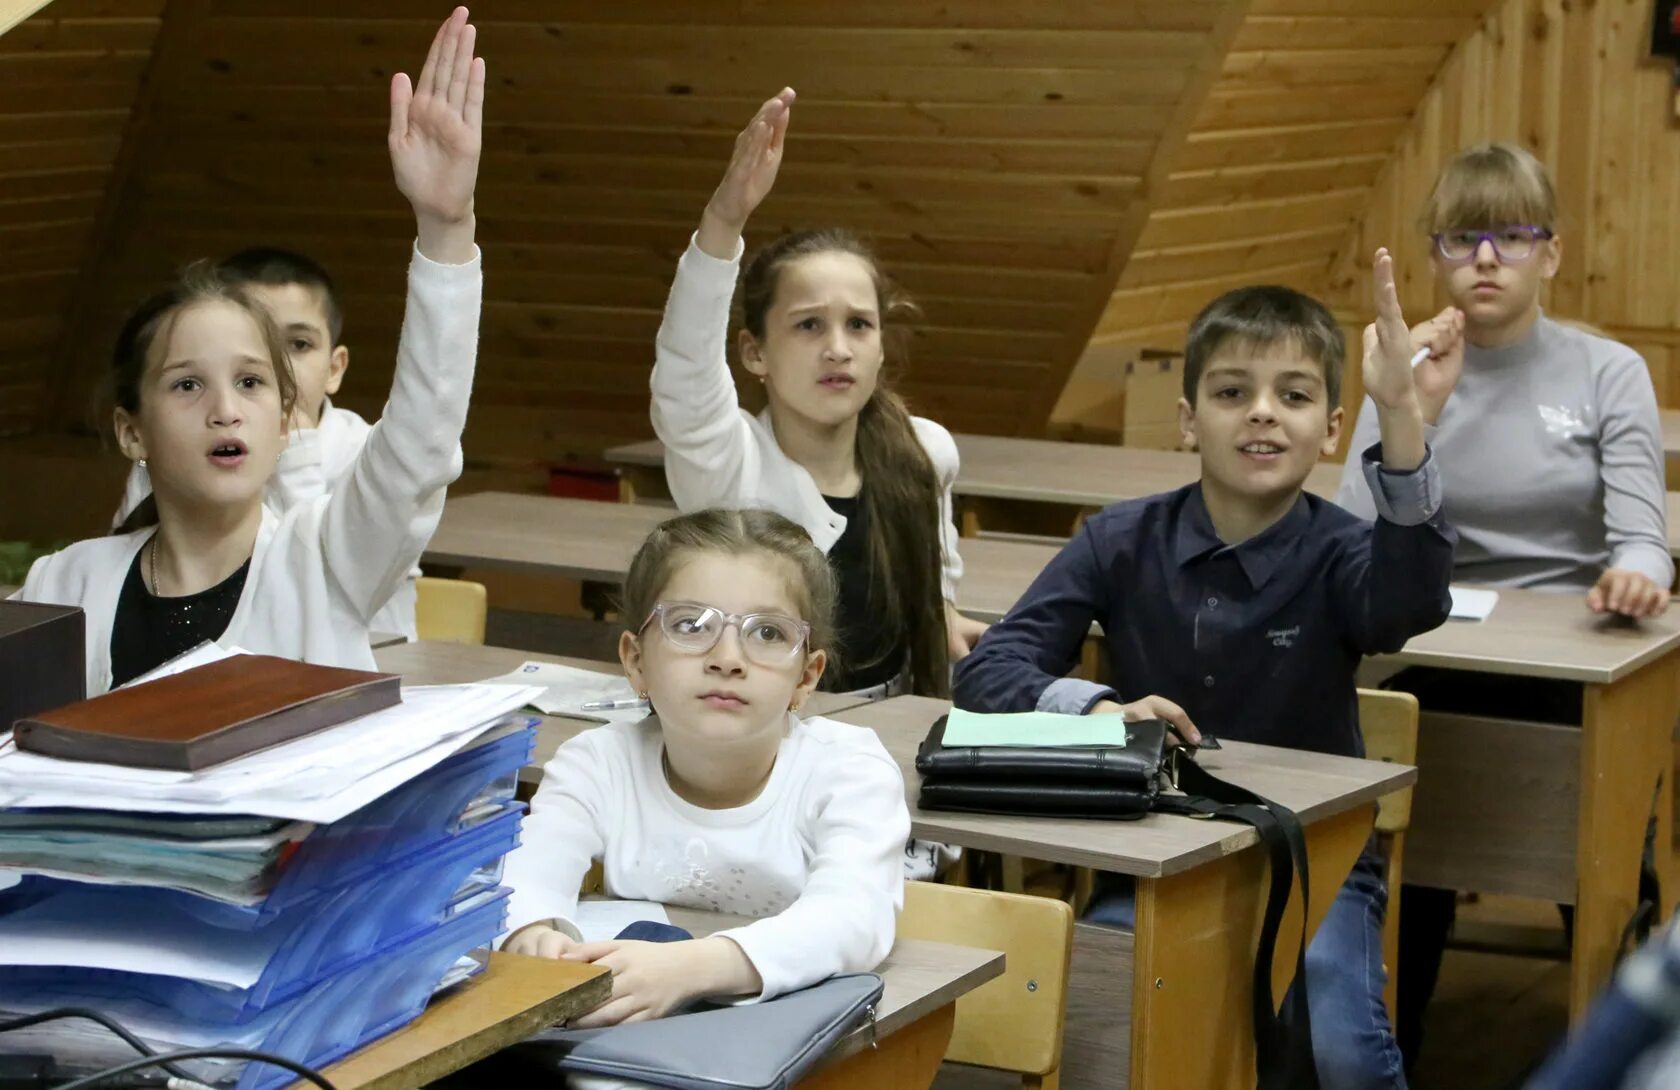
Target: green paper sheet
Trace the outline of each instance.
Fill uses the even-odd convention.
[[[943,740],[945,747],[1004,746],[1055,747],[1072,746],[1122,746],[1126,744],[1125,722],[1119,714],[1081,716],[1041,712],[998,714],[983,714],[954,709],[949,714]]]

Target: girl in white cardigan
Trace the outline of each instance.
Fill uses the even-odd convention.
[[[626,578],[620,656],[626,673],[654,713],[638,723],[603,726],[571,738],[549,761],[504,879],[511,888],[509,951],[593,962],[613,971],[612,998],[571,1026],[592,1027],[659,1017],[697,998],[732,996],[770,998],[844,972],[872,969],[891,948],[904,883],[899,857],[910,827],[902,775],[875,734],[867,729],[796,714],[827,666],[835,583],[826,560],[798,527],[772,512],[713,509],[674,518],[657,528],[636,554]],[[568,934],[581,883],[593,858],[602,860],[605,890],[612,897],[650,900],[753,917],[756,921],[703,939],[664,943],[623,940],[582,943]]]
[[[460,447],[475,361],[482,281],[472,208],[482,131],[484,63],[472,55],[476,32],[460,7],[439,30],[415,88],[402,73],[393,78],[389,146],[398,186],[416,211],[417,239],[409,273],[409,295],[390,400],[346,480],[333,491],[277,515],[263,505],[264,492],[286,445],[286,423],[297,388],[271,315],[239,287],[201,267],[141,307],[119,335],[115,364],[115,433],[123,454],[147,467],[156,497],[157,527],[81,542],[36,562],[17,598],[83,607],[87,615],[87,688],[90,696],[121,684],[206,639],[265,653],[327,664],[373,668],[367,623],[416,563],[441,514],[445,487],[461,470]]]
[[[652,421],[666,448],[666,472],[672,495],[683,511],[716,506],[771,508],[798,524],[831,559],[840,584],[839,645],[845,655],[831,687],[856,691],[906,681],[908,690],[933,696],[948,693],[949,662],[966,654],[985,627],[958,614],[954,602],[961,566],[950,496],[959,461],[950,433],[933,421],[912,417],[883,381],[890,336],[908,306],[859,240],[844,231],[826,230],[787,235],[763,248],[744,274],[741,364],[764,384],[769,407],[757,417],[741,409],[726,357],[730,304],[739,270],[744,225],[776,180],[794,96],[789,88],[767,102],[736,141],[734,156],[677,271],[659,333],[652,382]]]

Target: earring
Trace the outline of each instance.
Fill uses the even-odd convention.
[[[649,695],[647,691],[643,690],[638,695],[639,700],[645,703],[649,701]]]

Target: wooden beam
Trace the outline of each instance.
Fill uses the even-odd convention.
[[[1141,188],[1127,207],[1113,238],[1104,266],[1090,280],[1077,300],[1074,316],[1057,351],[1052,355],[1049,374],[1019,417],[1018,434],[1043,434],[1066,382],[1108,306],[1111,295],[1147,223],[1151,209],[1167,182],[1170,168],[1186,142],[1203,103],[1221,74],[1225,60],[1248,13],[1249,0],[1229,0],[1220,12],[1208,36],[1200,59],[1195,63],[1159,137]]]

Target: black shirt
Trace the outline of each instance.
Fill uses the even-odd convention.
[[[206,641],[215,641],[224,633],[240,600],[250,566],[249,560],[223,582],[199,593],[180,597],[156,597],[147,589],[143,563],[149,549],[143,548],[137,553],[121,591],[113,623],[110,648],[113,689]]]
[[[1081,713],[1103,696],[1129,701],[1155,693],[1181,705],[1195,724],[1219,737],[1346,755],[1363,755],[1353,675],[1363,655],[1394,651],[1447,618],[1455,536],[1437,511],[1415,526],[1380,519],[1373,525],[1313,495],[1302,495],[1283,519],[1246,541],[1227,546],[1216,534],[1197,483],[1166,494],[1115,504],[1089,519],[1011,610],[958,665],[954,687],[957,706],[985,712],[1039,710]],[[1114,690],[1063,676],[1075,666],[1093,619],[1103,627]]]
[[[824,676],[823,688],[842,692],[881,685],[898,676],[907,657],[903,625],[893,631],[870,615],[870,590],[867,563],[867,519],[860,495],[848,498],[823,496],[826,503],[847,521],[846,528],[827,554],[839,586],[837,617],[840,670]]]

